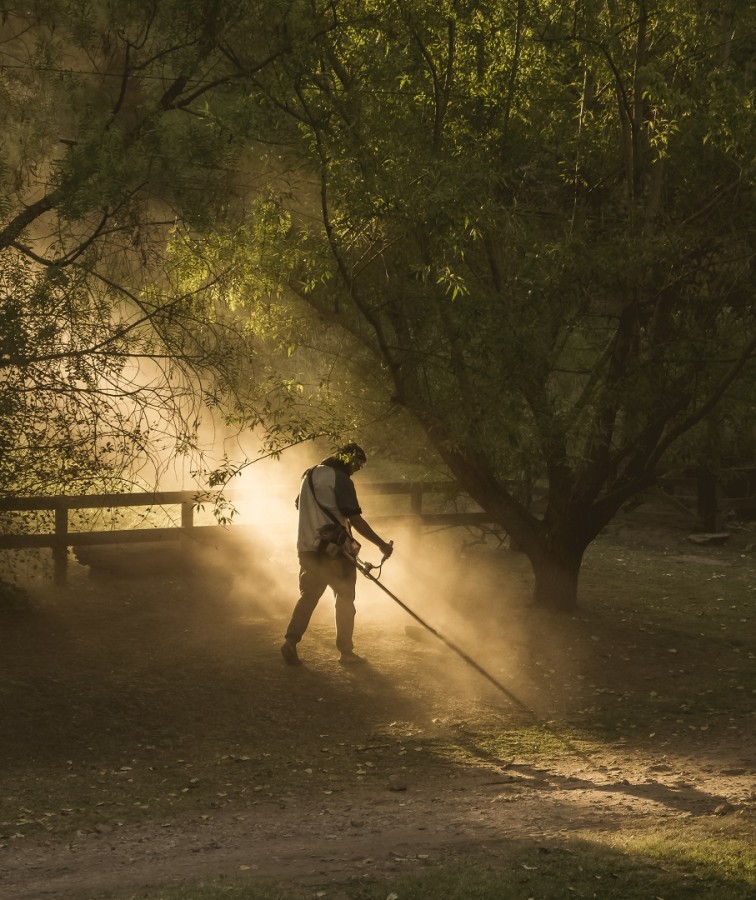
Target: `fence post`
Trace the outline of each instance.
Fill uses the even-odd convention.
[[[191,529],[193,526],[193,514],[194,510],[192,501],[187,501],[185,500],[181,502],[181,527],[184,529]]]
[[[179,545],[181,554],[188,565],[192,550],[191,531],[194,524],[194,507],[192,501],[183,500],[181,503],[181,528]]]
[[[54,569],[54,583],[60,585],[65,585],[67,578],[67,557],[68,547],[67,543],[68,531],[68,509],[63,506],[56,505],[55,510],[55,541],[52,550]]]

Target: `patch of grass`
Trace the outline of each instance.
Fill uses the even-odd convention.
[[[579,752],[589,752],[602,746],[595,736],[565,728],[556,728],[549,725],[535,724],[503,728],[496,722],[480,721],[474,730],[459,734],[456,741],[445,748],[436,748],[439,755],[446,754],[450,760],[461,765],[470,764],[471,759],[477,761],[486,760],[496,765],[506,765],[513,760],[546,758],[553,760]]]
[[[680,535],[670,535],[670,546],[626,547],[607,536],[597,541],[589,550],[583,572],[581,618],[596,640],[596,648],[583,669],[585,682],[593,687],[579,719],[600,737],[627,736],[636,739],[652,732],[659,738],[695,737],[697,732],[719,733],[731,723],[752,715],[754,694],[752,683],[755,646],[747,631],[756,594],[753,553],[734,553],[731,548],[698,548],[685,544]]]
[[[683,829],[670,827],[657,831],[638,834],[613,843],[627,852],[692,875],[704,882],[727,884],[732,893],[727,893],[728,897],[742,896],[734,891],[742,889],[747,896],[756,896],[756,859],[752,844],[740,838],[706,832],[703,828],[689,827]]]
[[[410,875],[388,879],[376,879],[368,883],[324,884],[318,887],[288,886],[284,889],[272,883],[197,885],[115,897],[111,900],[275,900],[322,897],[326,900],[386,900],[387,896],[403,900],[515,900],[531,897],[541,900],[563,900],[567,897],[634,900],[726,897],[730,900],[750,900],[754,895],[756,876],[751,849],[744,841],[693,834],[659,830],[656,834],[609,839],[604,836],[559,844],[513,841],[494,851],[439,866],[424,865]]]
[[[438,896],[450,900],[521,900],[526,897],[561,900],[566,897],[617,898],[624,900],[646,900],[650,897],[673,898],[695,898],[726,897],[730,900],[745,900],[754,896],[756,881],[752,849],[745,841],[711,836],[703,833],[692,836],[687,829],[685,834],[661,831],[653,835],[643,835],[611,843],[603,836],[597,840],[537,845],[518,842],[511,844],[497,857],[424,871],[399,881],[348,889],[344,895],[352,900],[384,900],[389,893],[395,893],[400,900],[435,900]]]
[[[681,546],[679,536],[672,547],[627,548],[608,537],[598,539],[588,550],[581,578],[581,604],[602,617],[659,631],[672,630],[675,635],[726,641],[742,638],[742,626],[756,594],[753,579],[754,557],[752,552],[737,554],[726,548],[709,548],[704,551]]]

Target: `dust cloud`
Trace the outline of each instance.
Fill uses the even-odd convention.
[[[378,573],[379,585],[358,574],[355,649],[370,656],[369,642],[375,634],[395,645],[397,657],[409,649],[429,652],[440,659],[444,678],[438,689],[491,697],[491,684],[437,637],[441,635],[529,704],[539,704],[530,678],[544,641],[541,623],[533,623],[529,602],[532,585],[530,569],[524,557],[506,550],[496,540],[483,541],[465,528],[421,529],[407,515],[406,496],[382,497],[369,491],[369,476],[362,472],[354,478],[364,517],[383,538],[394,540],[395,552]],[[328,454],[329,449],[310,446],[285,452],[280,459],[256,462],[234,481],[230,497],[238,511],[224,538],[203,549],[211,563],[223,571],[228,582],[225,601],[240,621],[266,620],[280,625],[281,636],[298,596],[298,567],[296,551],[297,513],[294,504],[303,471]],[[319,603],[301,648],[306,658],[309,643],[334,634],[332,592],[327,590]],[[363,539],[360,559],[377,565],[381,560],[378,549]],[[550,635],[552,656],[558,656],[560,671],[569,654],[559,648],[560,638]],[[423,627],[425,622],[437,635]]]
[[[407,495],[381,496],[370,491],[370,471],[358,473],[354,479],[364,517],[383,538],[394,540],[395,552],[378,573],[379,585],[358,574],[355,649],[370,658],[371,641],[381,641],[381,661],[416,654],[419,666],[426,657],[439,671],[438,690],[505,704],[504,697],[492,698],[493,687],[437,636],[442,636],[531,706],[540,707],[543,690],[536,690],[535,682],[542,673],[551,673],[547,691],[549,705],[559,704],[559,682],[570,681],[579,661],[571,657],[569,628],[562,634],[538,618],[530,606],[532,574],[525,558],[464,527],[440,529],[422,528],[408,516]],[[304,470],[329,454],[331,447],[311,444],[286,450],[278,459],[259,459],[230,481],[226,497],[237,510],[230,526],[202,528],[214,522],[209,509],[195,515],[196,535],[174,544],[138,544],[88,548],[99,557],[99,572],[92,566],[90,578],[193,578],[201,587],[202,602],[187,608],[185,626],[198,635],[221,624],[260,625],[263,631],[282,636],[298,596],[297,513],[294,503]],[[335,638],[333,594],[328,589],[318,605],[301,649],[306,659],[314,642]],[[363,539],[360,559],[377,565],[381,561],[378,549]],[[276,646],[271,647],[271,656],[279,663]]]

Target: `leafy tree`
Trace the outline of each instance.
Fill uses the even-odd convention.
[[[307,156],[318,182],[299,195],[318,200],[321,220],[316,225],[282,194],[278,202],[292,217],[285,248],[274,256],[291,288],[320,315],[350,331],[379,358],[393,387],[393,402],[411,411],[460,484],[515,538],[534,566],[536,603],[560,611],[573,608],[584,550],[627,500],[653,483],[668,450],[715,407],[753,362],[756,343],[753,326],[754,184],[753,67],[756,14],[747,4],[688,1],[676,4],[643,0],[508,3],[394,0],[338,0],[306,8],[324,24],[317,37],[270,69],[251,75],[241,46],[234,59],[249,84],[291,123],[291,152]],[[539,480],[549,494],[543,510],[533,509],[529,487]]]
[[[619,0],[578,4],[449,0],[258,0],[254,2],[92,0],[0,3],[0,106],[5,142],[0,150],[0,437],[2,490],[77,489],[94,476],[124,472],[166,432],[180,449],[196,446],[197,399],[231,406],[238,426],[268,425],[270,450],[328,427],[302,401],[328,391],[328,377],[307,385],[314,368],[310,349],[291,351],[300,324],[300,343],[335,353],[335,323],[378,359],[395,404],[412,414],[457,479],[510,533],[534,564],[536,602],[559,610],[573,607],[584,549],[627,499],[653,482],[668,449],[715,408],[753,361],[753,58],[754,10],[732,2]],[[533,509],[530,487],[540,480],[549,491],[545,509]],[[277,341],[275,366],[255,352],[271,332]],[[346,429],[357,422],[357,403],[333,427]]]
[[[245,30],[252,71],[287,51],[285,35],[277,32],[279,4],[116,0],[28,0],[0,3],[0,118],[3,135],[0,153],[0,486],[2,493],[74,492],[155,477],[150,471],[166,453],[197,452],[202,406],[241,405],[254,395],[256,373],[250,370],[259,344],[228,303],[234,280],[233,261],[211,260],[196,236],[236,213],[231,202],[236,178],[234,138],[216,117],[224,111],[228,122],[241,114],[226,107],[225,94],[239,73],[227,60],[225,41],[244,21],[258,24]],[[251,127],[247,121],[242,137],[248,141]]]

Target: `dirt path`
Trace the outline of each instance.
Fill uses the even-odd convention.
[[[319,610],[303,651],[308,663],[299,670],[284,666],[278,652],[282,616],[228,599],[216,580],[170,578],[105,583],[82,576],[65,591],[47,599],[33,616],[4,621],[0,662],[3,780],[0,808],[0,896],[5,900],[82,900],[196,880],[270,878],[337,896],[341,885],[395,876],[453,860],[504,857],[521,841],[545,854],[600,835],[616,840],[651,827],[683,830],[693,825],[751,838],[756,817],[756,759],[752,717],[702,701],[723,688],[746,695],[753,651],[736,632],[723,658],[712,659],[711,645],[676,634],[673,647],[665,627],[596,615],[560,623],[558,640],[544,633],[542,622],[510,616],[486,619],[485,609],[475,609],[478,657],[550,725],[536,727],[473,671],[437,644],[407,638],[404,619],[378,606],[361,618],[358,632],[371,663],[357,671],[344,671],[334,660],[331,609]],[[553,737],[567,724],[578,737],[569,745]],[[643,633],[644,645],[635,652],[627,636]],[[444,627],[458,627],[451,612]]]
[[[585,832],[635,830],[648,823],[683,826],[690,817],[731,816],[753,811],[751,778],[665,764],[647,765],[644,772],[616,757],[613,765],[566,775],[518,764],[505,768],[481,768],[467,774],[399,783],[407,790],[395,790],[389,783],[307,800],[264,800],[252,807],[164,823],[150,822],[113,827],[104,826],[72,837],[63,843],[33,841],[4,853],[0,895],[11,900],[93,897],[108,891],[126,891],[196,879],[282,877],[299,885],[332,886],[364,878],[374,879],[459,857],[493,856],[511,841],[533,840],[546,853],[566,838],[576,838]]]

